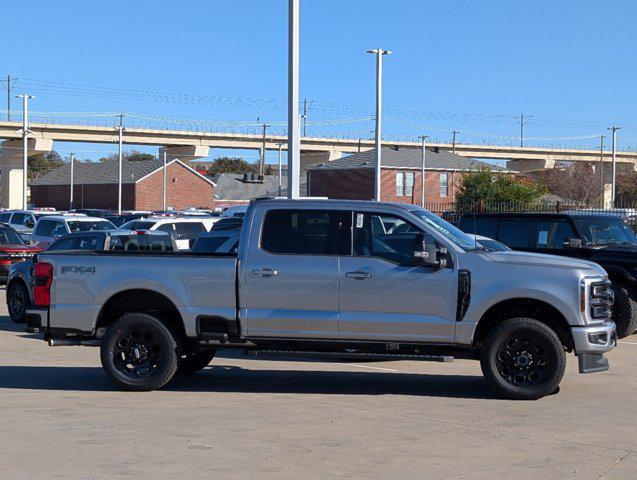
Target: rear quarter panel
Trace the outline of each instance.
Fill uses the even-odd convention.
[[[188,336],[196,336],[196,318],[200,315],[220,316],[233,321],[236,317],[236,301],[235,290],[236,258],[184,255],[144,255],[64,254],[49,253],[40,255],[39,261],[51,263],[55,272],[51,290],[50,327],[90,331],[94,330],[99,313],[106,302],[115,295],[126,290],[141,289],[160,293],[169,299],[179,310]]]

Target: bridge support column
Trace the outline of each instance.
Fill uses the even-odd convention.
[[[178,159],[186,163],[191,160],[198,158],[203,158],[209,156],[210,146],[194,145],[188,146],[166,146],[166,154],[167,162]],[[159,155],[159,159],[162,160],[163,151],[160,148]]]
[[[538,159],[534,160],[507,160],[507,169],[516,171],[522,173],[527,173],[539,171],[546,169],[550,169],[554,168],[555,161],[551,159]]]
[[[23,140],[7,140],[2,143],[0,158],[1,190],[1,201],[0,203],[3,208],[16,209],[22,209],[23,189]],[[49,139],[43,139],[29,138],[27,143],[29,156],[37,154],[51,151],[52,147],[53,141]]]

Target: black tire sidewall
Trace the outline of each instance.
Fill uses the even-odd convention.
[[[171,331],[156,317],[141,313],[130,313],[124,315],[111,326],[102,340],[100,355],[103,368],[110,379],[122,389],[134,391],[147,391],[159,389],[164,386],[173,378],[178,366],[178,345]],[[116,368],[113,361],[115,346],[120,335],[134,325],[140,325],[153,330],[160,340],[163,356],[160,368],[153,374],[143,378],[134,378],[127,376]]]
[[[486,336],[481,352],[481,367],[487,383],[498,393],[506,398],[518,400],[536,400],[556,391],[564,375],[566,364],[566,356],[562,345],[557,335],[550,327],[535,319],[520,317],[506,320]],[[497,351],[501,344],[505,341],[514,333],[521,330],[529,331],[532,335],[540,335],[552,349],[549,354],[554,365],[554,371],[550,378],[540,384],[529,387],[519,387],[511,384],[504,379],[497,369],[496,360]]]
[[[8,311],[9,315],[13,322],[18,323],[24,323],[26,320],[26,311],[28,307],[28,303],[30,302],[28,290],[26,288],[22,283],[13,283],[9,288],[7,292],[8,304]],[[24,298],[24,310],[21,316],[17,318],[13,313],[12,315],[12,310],[9,306],[13,295],[16,290],[22,290]]]
[[[611,285],[615,297],[612,309],[613,313],[612,318],[616,325],[617,336],[621,339],[634,333],[637,328],[637,303],[631,297],[629,289],[620,282],[613,282]]]

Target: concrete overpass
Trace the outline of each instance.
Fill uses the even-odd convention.
[[[263,135],[253,134],[197,132],[180,130],[165,130],[141,128],[126,128],[123,137],[126,144],[141,145],[166,146],[168,158],[193,159],[208,156],[210,148],[229,149],[260,149],[263,142]],[[479,159],[500,159],[508,161],[507,165],[510,169],[523,172],[552,168],[557,161],[599,162],[600,150],[570,149],[455,144],[456,154]],[[103,126],[32,123],[29,145],[30,154],[51,150],[54,141],[90,143],[118,143],[117,129]],[[0,122],[0,139],[4,140],[0,163],[3,190],[2,207],[17,208],[16,200],[22,197],[21,186],[22,167],[21,154],[21,122]],[[301,143],[301,168],[305,169],[312,165],[323,163],[339,158],[344,154],[373,148],[374,140],[303,137]],[[266,135],[266,149],[276,150],[281,142],[285,150],[286,136]],[[617,162],[637,165],[637,152],[617,152]],[[405,148],[420,148],[420,142],[394,141],[385,141],[384,144]],[[427,145],[452,151],[452,144],[443,143]],[[604,162],[610,162],[610,153],[605,151]]]

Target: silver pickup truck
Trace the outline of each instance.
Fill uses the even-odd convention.
[[[567,258],[512,251],[489,251],[461,231],[426,210],[413,205],[352,201],[263,199],[252,202],[244,219],[237,254],[105,252],[44,252],[37,255],[34,307],[27,312],[28,331],[43,332],[50,345],[100,345],[102,365],[109,377],[124,390],[152,390],[166,385],[176,373],[192,373],[205,368],[219,348],[239,348],[262,354],[276,352],[316,355],[347,355],[377,358],[449,361],[455,357],[479,359],[487,383],[502,396],[515,399],[535,399],[557,392],[566,366],[566,352],[576,353],[582,374],[609,369],[604,354],[616,346],[615,325],[609,320],[613,298],[606,272],[595,263]]]

